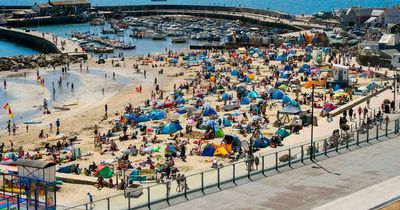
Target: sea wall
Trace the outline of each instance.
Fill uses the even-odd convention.
[[[175,11],[161,10],[163,11],[153,10],[145,10],[143,11],[124,11],[124,13],[128,16],[133,16],[137,17],[141,16],[145,16],[168,15],[185,15],[201,17],[215,18],[224,19],[234,20],[238,20],[255,24],[265,26],[276,28],[287,29],[296,31],[301,30],[301,29],[295,26],[282,23],[262,20],[256,19],[251,17],[243,16],[239,13],[231,14],[217,13],[197,11],[191,11],[183,10],[178,13]]]
[[[79,17],[73,16],[61,16],[53,17],[47,16],[45,17],[41,17],[26,19],[8,19],[6,24],[7,26],[18,27],[29,26],[48,25],[62,24],[73,23],[78,23],[82,22]]]
[[[105,11],[127,11],[150,10],[194,10],[212,11],[243,12],[250,13],[259,14],[290,19],[294,18],[294,16],[289,14],[279,12],[270,10],[255,9],[249,8],[227,7],[223,6],[201,5],[124,5],[120,6],[96,6],[97,9]]]
[[[70,56],[67,54],[40,54],[42,55],[22,56],[18,56],[0,57],[0,71],[6,71],[24,69],[33,69],[41,67],[50,67],[64,65],[67,63],[74,63],[79,62],[78,57]]]
[[[0,39],[4,39],[13,42],[18,43],[44,53],[61,53],[61,51],[51,42],[45,39],[32,34],[29,34],[28,31],[10,28],[0,27]]]

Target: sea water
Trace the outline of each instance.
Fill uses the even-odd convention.
[[[11,42],[10,42],[3,40],[0,39],[0,57],[10,56],[19,55],[31,55],[38,54],[39,52],[30,48],[22,46],[18,44]]]

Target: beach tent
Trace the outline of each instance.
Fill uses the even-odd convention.
[[[281,91],[274,91],[276,92],[272,93],[272,97],[270,98],[275,99],[284,99],[282,98],[286,95]]]
[[[336,84],[333,89],[334,91],[338,91],[338,90],[342,89],[339,84]]]
[[[139,115],[139,116],[135,118],[135,122],[139,123],[142,122],[146,122],[150,120],[150,119],[147,115],[143,114]]]
[[[241,143],[239,139],[236,135],[232,134],[226,134],[224,137],[224,138],[221,143],[222,144],[232,145],[232,149],[235,151],[239,151],[241,148]]]
[[[251,79],[247,76],[245,76],[242,81],[242,82],[246,83],[250,83],[251,81]]]
[[[207,104],[205,109],[203,113],[203,117],[204,116],[216,115],[218,113],[210,106],[212,105]]]
[[[226,127],[232,126],[232,124],[227,117],[223,117],[223,126]]]
[[[269,139],[263,136],[261,136],[261,137],[255,140],[253,144],[253,147],[256,148],[267,148],[270,144],[271,143]]]
[[[246,97],[245,97],[241,99],[240,104],[243,105],[247,105],[251,103],[251,102],[250,98]]]
[[[286,79],[290,77],[290,72],[289,71],[285,71],[280,74],[280,78],[282,78]]]
[[[227,155],[228,153],[228,152],[225,148],[221,146],[222,147],[219,147],[215,150],[214,155],[214,156],[218,156],[223,157]]]
[[[58,169],[57,172],[64,173],[69,173],[74,172],[77,166],[75,165],[77,164],[73,164],[65,166],[64,166]]]
[[[201,156],[207,156],[211,157],[213,156],[215,152],[215,148],[210,144],[208,144],[203,150]]]
[[[215,138],[223,138],[224,137],[224,133],[220,127],[217,131],[216,129],[215,136]]]
[[[287,104],[291,102],[293,100],[289,99],[291,98],[285,95],[282,99],[283,104]]]
[[[150,119],[155,120],[160,120],[166,118],[166,113],[163,111],[152,110],[149,114],[150,115],[148,115]]]
[[[294,106],[290,104],[289,105],[284,107],[279,111],[278,110],[278,114],[291,115],[297,115],[301,113],[301,111],[299,107]]]
[[[222,100],[225,101],[229,100],[230,96],[228,93],[224,93],[222,96]]]
[[[180,96],[176,98],[175,102],[177,105],[182,104],[186,103],[185,102],[185,99],[182,97]]]
[[[102,177],[108,179],[106,178],[111,178],[113,175],[113,173],[109,166],[108,166],[105,164],[101,164],[99,165],[98,165],[96,170],[95,173],[97,176],[101,175]]]
[[[284,128],[279,128],[276,133],[276,135],[278,135],[282,137],[283,138],[284,138],[290,135],[290,133]]]
[[[231,72],[231,76],[238,76],[239,75],[239,71],[235,69]]]
[[[367,85],[368,90],[372,90],[376,89],[378,85],[376,83],[372,82]]]
[[[176,123],[170,122],[172,123],[169,123],[162,127],[160,131],[161,134],[172,134],[178,131],[183,129],[179,123],[175,122]]]
[[[278,55],[276,58],[277,61],[282,61],[286,60],[286,59],[285,55]]]
[[[251,91],[248,95],[249,98],[254,99],[258,98],[259,96],[257,92],[255,91]]]
[[[182,108],[178,108],[176,111],[176,113],[180,114],[184,114],[187,113],[187,109],[186,111],[185,107],[180,107]]]

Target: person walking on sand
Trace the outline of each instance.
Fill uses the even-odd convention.
[[[12,127],[13,135],[16,135],[16,131],[17,127],[14,122]]]
[[[157,83],[157,77],[155,77],[154,84],[156,87]]]
[[[7,124],[8,134],[11,135],[11,121],[9,120],[8,119]]]
[[[146,79],[146,75],[147,71],[145,69],[143,73],[145,79]]]
[[[75,84],[71,83],[71,92],[74,92],[74,85]]]
[[[60,119],[57,119],[56,122],[56,127],[57,131],[56,129],[56,135],[59,135],[60,133]]]
[[[89,70],[89,66],[87,66],[86,71],[88,74]]]
[[[5,79],[4,82],[4,89],[6,90],[7,83]]]
[[[93,198],[93,197],[88,191],[87,195],[88,199],[89,204],[88,202],[89,206],[89,209],[93,209],[95,206]]]
[[[107,116],[108,110],[108,106],[109,105],[105,104],[105,116]]]

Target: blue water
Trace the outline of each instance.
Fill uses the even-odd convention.
[[[39,52],[30,48],[22,46],[12,42],[10,42],[3,40],[0,39],[0,57],[6,56],[21,55],[31,55],[38,54]]]
[[[130,50],[123,50],[124,56],[131,56],[144,55],[164,52],[166,48],[173,50],[188,48],[192,44],[200,44],[205,43],[200,41],[188,40],[187,43],[172,44],[172,41],[170,37],[163,41],[162,40],[140,39],[134,39],[128,36],[132,33],[131,30],[126,30],[123,36],[112,34],[108,34],[109,38],[118,39],[127,43],[136,44],[136,49]],[[76,24],[54,25],[37,26],[29,27],[22,27],[25,29],[37,30],[43,32],[50,32],[60,36],[69,37],[69,35],[72,31],[85,32],[89,32],[92,34],[100,34],[103,28],[110,29],[110,25],[102,26],[90,26],[87,22],[82,24]],[[121,51],[116,49],[112,55],[118,55]]]
[[[149,0],[90,0],[91,4],[95,6],[98,5],[125,5],[162,4],[207,5],[232,6],[238,6],[262,9],[271,8],[269,9],[295,14],[311,14],[323,10],[330,10],[340,8],[347,8],[352,6],[375,7],[385,7],[387,4],[392,5],[399,4],[399,0],[326,0],[228,0],[169,0],[165,2],[153,2]],[[47,2],[47,0],[1,0],[0,5],[32,5],[36,2],[40,3],[43,2]]]

